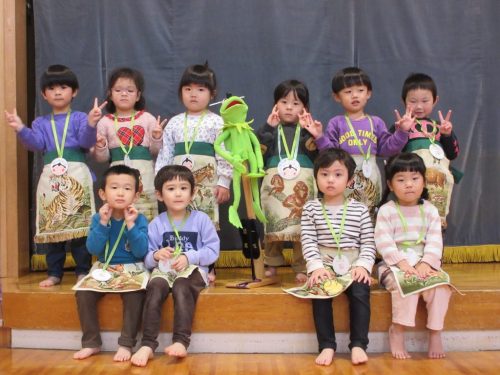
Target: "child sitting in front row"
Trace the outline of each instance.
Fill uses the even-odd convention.
[[[445,358],[441,337],[441,333],[452,289],[447,285],[438,286],[403,298],[398,289],[394,275],[389,266],[396,266],[408,276],[413,275],[423,279],[433,275],[440,269],[443,248],[440,217],[437,208],[427,201],[427,191],[425,187],[425,166],[421,157],[412,153],[404,153],[390,159],[385,168],[388,189],[386,189],[385,198],[392,192],[396,197],[379,208],[375,230],[375,242],[383,260],[379,267],[379,278],[381,283],[392,295],[392,325],[389,330],[390,347],[393,357],[399,359],[406,359],[411,357],[406,350],[404,339],[405,327],[414,327],[417,306],[420,295],[425,300],[428,314],[427,325],[429,332],[429,342],[428,357],[433,358]]]
[[[190,340],[193,319],[198,295],[208,284],[208,267],[218,259],[220,248],[220,241],[213,223],[208,215],[200,211],[188,209],[195,192],[195,180],[193,174],[186,166],[170,165],[160,169],[155,178],[155,188],[158,199],[165,204],[167,211],[162,213],[149,224],[149,251],[145,258],[145,263],[148,269],[154,269],[147,289],[143,325],[143,336],[140,349],[132,356],[131,362],[137,366],[145,366],[158,346],[157,338],[160,330],[162,306],[171,291],[174,302],[173,343],[165,348],[164,352],[171,356],[181,358],[186,356]]]
[[[301,227],[301,234],[303,254],[307,264],[308,280],[309,287],[328,279],[332,279],[350,272],[353,282],[345,291],[349,300],[350,318],[350,339],[351,359],[353,364],[365,363],[368,359],[366,352],[370,317],[370,297],[371,273],[375,258],[375,245],[373,237],[373,227],[367,207],[361,203],[344,197],[344,191],[353,177],[356,166],[355,161],[346,151],[339,149],[329,149],[321,151],[314,163],[314,174],[318,188],[324,198],[310,201],[303,208]],[[332,303],[332,299],[312,299],[314,320],[320,353],[316,360],[317,365],[330,365],[333,361],[336,345]]]
[[[99,261],[94,266],[90,274],[75,286],[78,312],[81,326],[83,332],[82,341],[82,349],[73,355],[73,359],[84,359],[99,352],[102,344],[97,311],[97,303],[106,292],[115,292],[119,289],[123,304],[123,324],[120,336],[118,340],[119,347],[114,357],[115,361],[128,361],[131,356],[131,352],[136,343],[136,337],[141,323],[145,291],[141,283],[133,283],[140,277],[147,280],[147,274],[142,266],[142,261],[147,252],[148,244],[147,219],[134,206],[134,202],[139,198],[139,171],[124,165],[115,165],[107,170],[104,175],[102,188],[98,192],[104,203],[99,212],[93,216],[89,234],[87,240],[87,247],[90,253],[98,257]],[[119,271],[127,268],[128,264],[133,271],[133,277],[129,277],[129,287],[123,288],[126,281],[124,273]]]

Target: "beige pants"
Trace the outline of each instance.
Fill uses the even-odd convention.
[[[451,295],[451,288],[447,285],[438,286],[419,293],[407,296],[403,298],[400,293],[393,273],[389,271],[383,276],[382,285],[391,293],[392,299],[392,322],[398,324],[405,326],[414,327],[418,301],[421,295],[426,304],[427,314],[427,321],[426,328],[433,330],[442,330],[444,326],[444,321],[448,307],[449,302]]]
[[[285,260],[283,254],[283,250],[284,246],[283,242],[277,241],[272,242],[265,242],[264,253],[264,262],[266,265],[275,267],[285,265]],[[299,241],[292,242],[293,246],[292,259],[291,267],[295,273],[306,273],[306,264],[302,254],[302,247]]]

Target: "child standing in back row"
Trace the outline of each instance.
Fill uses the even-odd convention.
[[[313,139],[307,131],[301,129],[299,122],[299,115],[309,110],[309,93],[307,87],[302,82],[295,80],[287,80],[279,84],[274,91],[274,106],[266,122],[256,133],[264,152],[263,156],[266,174],[262,181],[261,194],[262,208],[268,222],[265,226],[265,240],[264,261],[267,266],[266,276],[276,276],[276,267],[284,264],[283,249],[283,241],[291,241],[293,245],[292,268],[296,275],[296,281],[302,283],[307,280],[305,263],[302,253],[302,247],[300,241],[300,220],[302,213],[302,208],[307,201],[316,198],[316,187],[313,174],[313,162],[317,154],[317,149]]]
[[[163,146],[156,162],[155,168],[156,174],[164,166],[173,164],[184,165],[194,173],[196,189],[192,204],[193,208],[206,213],[211,219],[218,230],[219,228],[219,205],[229,200],[230,196],[229,188],[232,180],[232,166],[219,155],[215,155],[214,144],[215,140],[221,133],[223,125],[222,118],[209,110],[208,106],[210,102],[216,95],[216,75],[206,62],[204,65],[194,65],[187,67],[181,78],[178,90],[179,97],[187,111],[171,118],[164,130],[163,139]],[[211,266],[210,278],[211,282],[215,281],[215,272]]]
[[[418,301],[421,295],[426,304],[427,314],[427,327],[429,331],[429,340],[428,357],[433,358],[445,358],[441,337],[441,333],[451,294],[451,288],[447,285],[438,286],[405,297],[401,296],[394,274],[389,267],[394,265],[408,276],[415,275],[420,279],[425,279],[435,274],[441,267],[443,248],[440,218],[436,207],[427,201],[427,191],[425,187],[425,166],[421,157],[412,153],[404,153],[390,159],[386,166],[387,189],[383,202],[387,201],[390,191],[395,199],[383,204],[378,211],[375,232],[375,240],[377,248],[384,261],[379,264],[379,281],[392,295],[392,325],[389,330],[390,347],[393,357],[399,359],[406,359],[411,357],[406,350],[404,333],[407,327],[414,327]]]
[[[98,132],[96,145],[93,151],[96,161],[103,162],[111,161],[111,165],[123,164],[139,170],[141,183],[139,191],[140,195],[136,205],[138,210],[151,220],[157,215],[157,202],[154,190],[154,166],[153,161],[156,157],[161,147],[163,130],[160,118],[156,119],[149,113],[145,111],[144,78],[139,71],[126,67],[116,69],[110,74],[107,91],[107,101],[106,109],[109,113],[101,119],[97,125]]]
[[[39,283],[39,287],[50,287],[61,283],[66,255],[65,243],[71,239],[71,252],[76,264],[75,271],[78,281],[89,272],[91,258],[85,246],[85,238],[88,232],[90,219],[95,212],[92,175],[85,162],[85,151],[93,146],[96,140],[96,125],[102,114],[101,110],[105,103],[98,107],[96,98],[93,109],[87,114],[71,109],[72,100],[78,94],[79,84],[76,76],[68,67],[61,65],[50,65],[40,78],[41,95],[51,107],[51,113],[35,119],[31,128],[25,127],[14,108],[13,113],[5,112],[7,124],[15,130],[19,139],[30,151],[43,151],[44,167],[37,186],[36,225],[35,244],[48,244],[48,252],[46,256],[48,278]]]
[[[453,126],[450,120],[451,110],[447,114],[445,118],[439,110],[439,122],[430,118],[433,110],[439,99],[435,82],[430,76],[422,73],[416,73],[408,76],[403,85],[402,92],[402,99],[408,112],[412,117],[409,139],[403,151],[416,153],[423,159],[426,166],[426,185],[429,195],[429,201],[437,207],[441,218],[442,229],[446,229],[447,225],[446,217],[449,212],[452,191],[454,183],[454,177],[450,171],[450,161],[456,158],[459,153],[458,139],[453,131]],[[399,122],[401,118],[397,110],[396,115]]]
[[[329,122],[324,133],[320,122],[311,120],[301,122],[313,136],[319,150],[332,147],[338,147],[349,152],[356,162],[356,170],[352,182],[346,190],[347,197],[355,199],[365,204],[373,217],[375,208],[380,201],[382,186],[381,175],[376,163],[376,156],[391,156],[399,153],[408,141],[408,133],[410,126],[407,121],[401,122],[394,134],[389,133],[383,120],[376,116],[372,116],[365,113],[365,107],[372,94],[372,87],[371,80],[365,72],[356,67],[347,67],[336,73],[332,80],[333,99],[341,105],[346,113],[342,115],[333,117]]]

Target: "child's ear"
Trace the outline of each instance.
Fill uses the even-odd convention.
[[[106,195],[104,190],[103,189],[99,189],[98,192],[98,194],[101,200],[104,202],[106,201]]]
[[[140,100],[142,93],[141,91],[138,91],[137,99],[136,102],[138,102]]]
[[[77,95],[79,91],[78,89],[74,89],[72,94],[72,98],[75,98]]]
[[[215,99],[216,95],[217,97],[217,92],[215,89],[211,95],[211,99],[210,97],[211,100]]]
[[[337,94],[333,92],[332,95],[333,100],[337,102],[340,102],[340,98]]]
[[[438,103],[439,99],[439,96],[436,96],[435,101],[434,100],[433,106],[434,106]]]
[[[395,190],[393,188],[390,180],[387,180],[387,186],[391,192]]]
[[[156,196],[158,201],[163,202],[163,198],[161,192],[160,192],[156,190],[155,189],[155,194]]]
[[[139,198],[140,197],[140,193],[138,190],[134,195],[133,202],[131,203],[136,203],[136,202]]]
[[[367,92],[367,99],[370,99],[372,94],[372,92],[373,91],[369,90]]]
[[[47,100],[47,98],[45,94],[45,90],[43,90],[42,89],[41,94],[44,100]]]

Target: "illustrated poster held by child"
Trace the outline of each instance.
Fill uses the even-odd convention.
[[[389,330],[390,347],[393,357],[399,359],[406,359],[411,357],[406,350],[404,334],[406,327],[414,327],[418,301],[420,296],[425,300],[427,311],[427,327],[429,331],[429,342],[428,357],[433,358],[441,358],[445,357],[441,337],[441,333],[451,294],[451,288],[447,285],[437,286],[403,298],[397,286],[394,274],[389,267],[394,265],[409,276],[414,275],[421,279],[425,279],[435,274],[441,267],[443,248],[440,218],[436,207],[426,200],[425,175],[426,169],[422,158],[413,153],[404,153],[389,159],[385,169],[388,187],[383,202],[392,193],[394,198],[381,206],[378,212],[375,230],[375,240],[377,248],[384,261],[379,264],[379,281],[392,295],[392,324]]]
[[[308,201],[316,197],[316,186],[313,174],[313,162],[318,152],[312,136],[305,130],[301,129],[299,122],[299,116],[305,111],[309,111],[309,93],[307,87],[302,82],[295,80],[287,80],[279,84],[274,91],[274,106],[265,124],[258,130],[257,135],[262,148],[265,149],[263,157],[265,166],[266,174],[262,181],[261,192],[262,209],[267,219],[265,226],[265,242],[264,261],[267,266],[266,276],[274,276],[276,272],[276,267],[284,264],[283,249],[283,241],[289,241],[293,242],[292,268],[296,274],[296,280],[302,284],[307,280],[305,262],[302,255],[302,247],[300,241],[300,221],[304,204]]]
[[[220,241],[215,228],[209,216],[202,212],[188,208],[195,193],[195,180],[193,174],[186,166],[170,165],[159,170],[154,181],[158,199],[165,204],[167,211],[162,213],[149,224],[149,251],[145,259],[146,266],[153,271],[147,289],[143,325],[143,336],[140,349],[132,357],[132,363],[137,366],[145,366],[158,346],[157,338],[160,330],[162,306],[170,293],[172,293],[174,302],[173,343],[163,350],[168,355],[179,358],[186,357],[189,345],[197,299],[200,293],[208,284],[208,267],[218,259],[220,248]]]
[[[73,359],[84,359],[100,352],[102,343],[100,332],[97,304],[107,292],[116,292],[120,294],[123,305],[123,324],[118,343],[119,347],[114,357],[114,361],[122,362],[130,359],[142,318],[143,305],[148,275],[142,262],[148,250],[148,222],[144,215],[140,214],[134,204],[139,197],[140,176],[138,171],[127,166],[118,164],[111,167],[104,174],[102,187],[99,191],[100,197],[104,203],[97,214],[93,215],[91,227],[87,240],[88,251],[98,258],[89,275],[75,285],[77,306],[82,332],[82,349],[73,355]]]
[[[406,116],[411,126],[408,142],[402,151],[416,153],[423,159],[426,166],[426,185],[429,195],[429,201],[437,207],[441,218],[442,228],[446,230],[447,224],[446,217],[449,212],[452,191],[454,183],[454,177],[450,171],[450,161],[456,158],[459,153],[458,139],[453,131],[453,125],[451,121],[451,109],[445,116],[438,110],[439,122],[430,118],[431,114],[439,99],[435,82],[430,76],[422,73],[416,73],[408,76],[403,85],[402,92],[402,98],[406,108]],[[397,124],[405,120],[405,116],[401,117],[396,109]]]
[[[141,179],[140,195],[136,205],[138,210],[151,220],[158,214],[157,202],[154,190],[154,161],[162,145],[163,126],[167,120],[160,122],[160,116],[156,120],[150,113],[145,111],[146,100],[144,94],[145,85],[143,75],[139,71],[126,67],[116,69],[110,74],[107,90],[107,102],[106,109],[108,113],[101,119],[97,125],[98,132],[96,145],[93,151],[95,159],[99,162],[107,162],[111,160],[111,165],[123,164],[139,170]]]
[[[358,201],[345,198],[345,189],[354,176],[356,164],[352,157],[345,151],[340,149],[327,149],[320,152],[314,163],[314,173],[321,198],[310,201],[303,208],[301,224],[301,237],[304,257],[306,261],[308,277],[307,286],[311,288],[328,280],[334,280],[349,273],[353,281],[345,291],[349,300],[350,318],[350,339],[351,359],[353,364],[365,363],[368,359],[366,352],[368,341],[368,333],[370,318],[370,297],[371,273],[375,258],[375,245],[373,235],[373,227],[367,207]],[[331,365],[337,347],[333,316],[332,299],[324,299],[312,298],[313,314],[320,354],[316,359],[317,365]]]
[[[305,127],[314,137],[319,150],[332,147],[338,147],[345,150],[351,154],[355,160],[357,165],[353,180],[346,191],[347,197],[355,199],[365,204],[373,217],[375,208],[380,201],[382,189],[381,175],[376,163],[376,156],[391,156],[400,152],[408,140],[408,132],[411,125],[407,122],[402,122],[393,134],[389,133],[383,120],[376,116],[372,116],[365,113],[365,107],[372,94],[372,82],[366,73],[357,67],[347,67],[336,73],[332,80],[333,99],[343,107],[345,114],[333,117],[329,122],[324,133],[320,122],[311,119],[301,121],[301,125]]]
[[[89,272],[91,259],[85,247],[85,238],[88,232],[91,217],[95,212],[95,208],[92,176],[85,162],[84,150],[94,146],[96,139],[96,124],[102,115],[101,111],[106,103],[99,105],[96,98],[93,109],[87,114],[71,110],[71,102],[78,93],[79,85],[76,75],[67,67],[62,65],[50,65],[41,77],[40,82],[42,96],[52,108],[52,113],[35,118],[30,129],[24,125],[15,108],[12,113],[5,111],[7,125],[15,130],[19,139],[28,150],[43,152],[44,167],[37,186],[36,199],[36,225],[35,244],[48,244],[48,252],[46,256],[48,278],[39,283],[40,287],[50,287],[61,283],[66,255],[65,243],[71,239],[71,252],[76,264],[75,271],[78,281]]]

